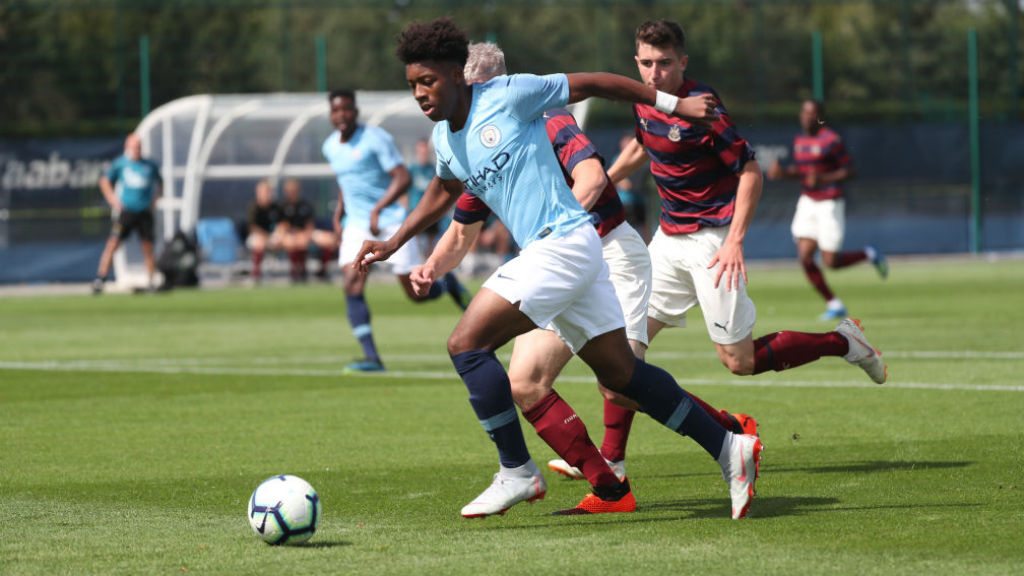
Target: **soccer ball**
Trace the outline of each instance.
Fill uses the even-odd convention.
[[[269,478],[257,487],[251,496],[248,507],[248,519],[253,530],[259,538],[271,545],[289,545],[300,544],[310,539],[315,532],[321,515],[321,504],[316,491],[308,482],[296,476],[290,475],[280,475]]]

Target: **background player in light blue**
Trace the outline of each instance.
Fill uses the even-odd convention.
[[[94,294],[101,294],[115,252],[124,240],[128,238],[133,231],[137,229],[148,276],[148,285],[152,291],[155,266],[153,253],[154,227],[153,209],[161,194],[162,179],[158,166],[151,160],[142,158],[141,141],[134,132],[126,137],[123,155],[114,160],[106,174],[100,179],[99,186],[116,219],[100,259],[96,277],[91,288]]]
[[[382,371],[384,367],[374,341],[370,321],[370,314],[364,295],[366,276],[357,273],[349,266],[364,241],[387,238],[399,228],[406,215],[406,210],[397,200],[408,191],[411,177],[391,136],[380,127],[357,124],[358,112],[354,92],[347,90],[334,90],[329,95],[331,122],[336,128],[323,143],[322,152],[337,177],[339,192],[334,218],[334,226],[341,241],[339,260],[343,273],[348,318],[354,333],[363,350],[364,358],[346,366],[345,371]],[[415,292],[409,278],[410,271],[422,261],[418,248],[411,245],[397,252],[392,262],[392,269],[409,298],[416,302],[436,299],[447,291],[462,310],[468,304],[469,294],[451,273],[422,295]]]
[[[516,503],[542,498],[545,488],[543,477],[527,451],[511,394],[509,378],[494,351],[514,337],[537,327],[551,327],[594,372],[601,384],[636,401],[646,414],[679,434],[690,436],[718,462],[730,488],[734,519],[744,516],[752,499],[761,444],[755,436],[731,434],[701,410],[668,373],[634,357],[625,335],[623,315],[603,259],[601,242],[589,218],[565,182],[547,137],[542,112],[593,96],[655,105],[661,110],[704,122],[713,112],[713,103],[704,98],[681,100],[627,78],[610,74],[574,74],[501,76],[483,84],[466,85],[463,69],[468,55],[468,38],[448,18],[410,24],[399,37],[398,56],[406,64],[406,79],[421,110],[436,123],[433,138],[438,159],[438,175],[411,216],[390,240],[365,242],[354,262],[365,272],[371,263],[387,258],[448,209],[465,190],[480,198],[505,222],[523,251],[496,271],[472,301],[447,342],[452,362],[467,388],[475,414],[498,448],[501,467],[483,496],[494,505],[471,516],[499,514]],[[606,503],[632,497],[629,482],[618,479],[595,449],[588,455],[577,454],[578,439],[588,434],[578,416],[562,398],[555,398],[530,420],[548,444],[589,477],[595,466],[593,497]],[[434,265],[417,268],[416,284],[428,284],[432,276],[453,268],[469,249],[456,238],[449,244],[440,244],[431,257]],[[561,513],[589,513],[584,503]]]
[[[428,139],[416,140],[414,152],[414,161],[409,167],[411,182],[408,198],[408,208],[411,212],[422,197],[428,185],[435,175],[435,160],[432,153],[432,145]],[[445,214],[440,221],[428,227],[419,237],[421,253],[427,254],[432,250],[437,238],[446,230],[451,221],[451,214]]]

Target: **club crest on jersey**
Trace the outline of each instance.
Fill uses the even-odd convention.
[[[667,137],[670,141],[675,142],[679,142],[682,138],[680,129],[678,125],[672,125],[668,133]]]
[[[480,132],[480,140],[483,146],[489,148],[493,148],[499,144],[501,140],[501,134],[499,129],[494,125],[487,125],[482,128]]]

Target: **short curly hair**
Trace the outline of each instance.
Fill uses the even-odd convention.
[[[343,88],[331,90],[328,96],[328,102],[332,102],[335,98],[345,98],[350,99],[354,103],[356,102],[356,98],[355,93],[352,89]]]
[[[461,67],[465,66],[468,56],[468,39],[466,33],[455,25],[449,17],[440,17],[429,23],[413,22],[399,34],[396,55],[405,65],[426,61],[449,62],[454,63]]]

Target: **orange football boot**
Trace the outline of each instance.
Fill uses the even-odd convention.
[[[632,512],[636,510],[636,501],[627,479],[623,479],[618,486],[602,489],[602,487],[595,487],[593,492],[585,496],[583,500],[574,508],[556,511],[553,515],[568,515],[614,513]],[[603,497],[596,492],[604,492]]]

